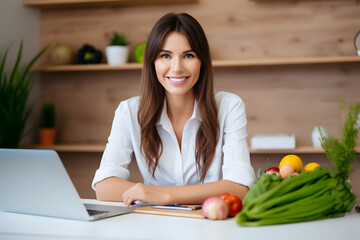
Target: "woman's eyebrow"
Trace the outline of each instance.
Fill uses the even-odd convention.
[[[171,51],[167,50],[159,50],[159,52],[160,52],[173,53]]]
[[[159,50],[159,52],[172,53],[171,51],[167,50]],[[194,51],[190,49],[191,50],[187,50],[182,53],[191,53],[189,52],[194,53]]]

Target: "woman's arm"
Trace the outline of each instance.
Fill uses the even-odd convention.
[[[123,193],[128,189],[137,184],[135,183],[115,177],[111,177],[103,180],[97,183],[96,182],[95,188],[96,196],[97,200],[106,201],[123,201]]]
[[[249,189],[248,187],[228,180],[222,180],[220,181],[195,185],[164,187],[151,185],[147,185],[140,183],[135,184],[125,191],[122,196],[122,201],[123,199],[125,205],[129,206],[135,201],[139,200],[155,205],[180,204],[202,204],[205,199],[211,196],[219,196],[223,193],[227,192],[239,196],[242,200],[245,195]]]
[[[105,201],[123,201],[125,205],[129,206],[134,202],[138,200],[154,205],[181,204],[202,204],[205,199],[211,196],[219,196],[223,193],[227,192],[239,196],[242,200],[249,188],[243,185],[227,180],[223,180],[215,182],[194,185],[182,186],[164,187],[139,183],[135,183],[115,177],[110,177],[96,184],[96,196],[98,200]]]

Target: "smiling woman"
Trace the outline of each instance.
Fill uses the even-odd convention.
[[[110,136],[100,166],[95,175],[93,184],[98,200],[124,201],[125,205],[129,205],[138,200],[157,205],[174,204],[201,204],[206,198],[228,192],[243,198],[256,177],[250,163],[249,152],[246,140],[246,117],[244,104],[240,97],[230,93],[221,92],[214,95],[212,67],[209,46],[203,29],[193,17],[185,13],[180,14],[170,13],[162,17],[155,25],[150,34],[145,48],[140,97],[135,97],[121,102],[116,112]],[[145,184],[130,182],[128,166],[132,157],[134,154]]]

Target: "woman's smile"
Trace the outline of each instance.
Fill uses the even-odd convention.
[[[171,83],[176,85],[180,85],[184,84],[189,77],[185,76],[180,76],[182,77],[166,77]]]

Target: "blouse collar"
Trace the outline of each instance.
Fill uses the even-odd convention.
[[[171,126],[172,128],[171,122],[168,116],[167,111],[167,103],[166,98],[164,98],[164,102],[163,107],[160,118],[159,119],[156,124],[157,125],[162,125],[164,128],[169,127]],[[189,121],[193,119],[198,119],[200,122],[201,120],[201,118],[198,111],[197,106],[197,100],[195,99],[194,105],[194,109],[192,115],[189,120]]]

